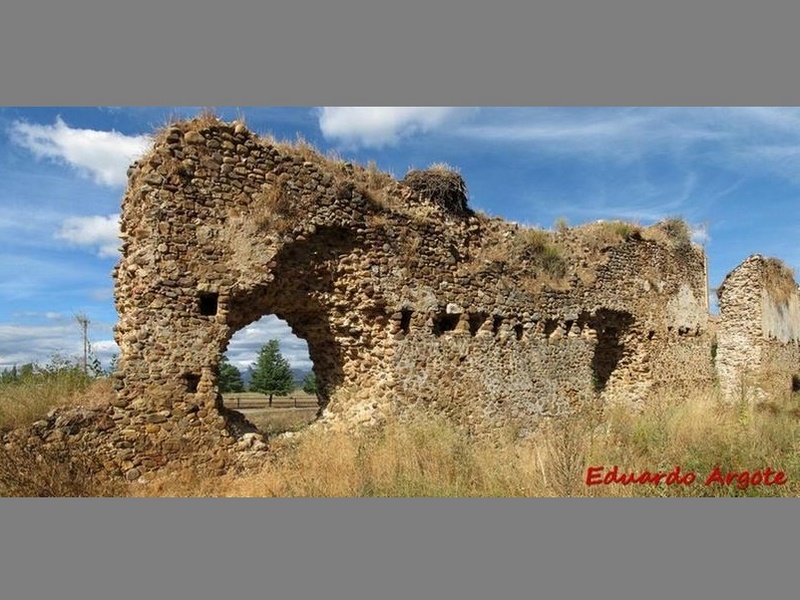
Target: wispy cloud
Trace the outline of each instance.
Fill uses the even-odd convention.
[[[470,109],[455,107],[324,107],[319,110],[319,126],[325,138],[351,146],[378,147],[396,144],[401,139],[410,135],[429,132],[442,127],[470,113]]]
[[[38,314],[39,324],[0,324],[0,370],[31,362],[46,364],[56,355],[77,358],[82,355],[82,338],[80,330],[74,319],[55,314]],[[110,336],[111,332],[111,323],[91,322],[89,333],[92,353],[106,366],[112,355],[119,353],[119,348]]]
[[[690,164],[695,161],[729,171],[756,173],[772,172],[796,182],[800,180],[800,109],[787,107],[646,107],[642,108],[628,107],[624,108],[538,109],[483,109],[477,118],[452,128],[452,134],[466,139],[489,143],[513,145],[517,152],[544,153],[562,157],[599,159],[611,162],[626,163],[654,158],[669,158],[677,163]]]
[[[268,315],[237,332],[231,339],[226,353],[231,363],[244,371],[256,360],[258,351],[271,339],[278,339],[281,353],[294,368],[310,369],[312,365],[308,353],[308,347],[306,341],[293,335],[289,326],[283,321],[272,315]]]
[[[50,311],[42,312],[34,311],[23,311],[21,312],[13,313],[12,317],[16,319],[31,319],[64,320],[65,316],[60,312]]]
[[[502,143],[527,146],[532,151],[572,157],[601,158],[614,161],[631,162],[656,153],[680,153],[693,146],[705,142],[721,142],[731,135],[725,128],[711,126],[712,112],[696,113],[690,109],[648,108],[624,108],[596,109],[584,108],[580,109],[500,109],[480,111],[481,118],[453,129],[454,135],[467,139],[491,143]]]
[[[106,216],[71,217],[65,220],[61,228],[54,236],[57,238],[79,246],[87,246],[95,248],[101,258],[114,257],[118,254],[119,241],[118,237],[119,231],[119,213]]]
[[[690,232],[691,240],[695,243],[704,246],[710,242],[711,238],[708,229],[706,225],[701,224],[690,227]]]
[[[21,121],[14,121],[9,132],[11,140],[18,145],[32,152],[37,158],[49,160],[75,168],[80,174],[92,178],[96,184],[112,186],[123,186],[126,182],[126,171],[131,162],[141,155],[152,141],[147,135],[128,136],[115,131],[71,128],[59,116],[53,125],[32,124]]]
[[[606,143],[628,137],[643,129],[647,124],[647,118],[627,116],[613,119],[602,118],[585,120],[563,119],[540,121],[536,120],[506,123],[487,123],[462,126],[458,130],[459,135],[490,141],[521,142],[585,142],[589,141]]]

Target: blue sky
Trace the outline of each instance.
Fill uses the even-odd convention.
[[[457,167],[467,182],[472,208],[517,222],[550,228],[559,217],[574,225],[599,219],[624,219],[648,225],[663,217],[680,216],[688,221],[709,255],[710,285],[715,288],[729,271],[754,252],[780,258],[797,271],[800,261],[796,235],[800,226],[793,218],[800,203],[800,108],[775,107],[602,107],[505,107],[214,107],[226,121],[242,116],[252,130],[288,140],[301,136],[324,152],[331,150],[362,165],[374,159],[379,167],[401,179],[409,168],[424,168],[437,161]],[[111,330],[116,319],[111,272],[118,257],[117,222],[127,167],[148,144],[148,134],[173,118],[194,116],[200,107],[0,107],[0,369],[31,361],[46,362],[53,354],[78,355],[82,344],[75,314],[88,316],[93,350],[104,363],[117,351]],[[253,361],[256,350],[271,337],[280,337],[283,354],[298,368],[310,367],[305,345],[273,318],[266,318],[237,333],[228,348],[231,361],[243,368]]]

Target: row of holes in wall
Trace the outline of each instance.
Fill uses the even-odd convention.
[[[433,317],[433,333],[438,336],[448,331],[455,330],[460,320],[460,315],[454,314],[441,313]],[[199,293],[199,311],[202,316],[216,316],[218,309],[218,293]],[[468,314],[469,331],[474,336],[489,317],[486,313]],[[405,333],[409,333],[413,311],[409,309],[402,309],[401,314],[400,328]],[[544,334],[549,337],[559,325],[558,320],[550,319],[545,322]],[[496,335],[504,319],[502,316],[496,315],[492,317],[492,334]],[[517,323],[512,328],[518,341],[523,335],[523,324]],[[683,326],[676,329],[679,336],[689,335],[692,331],[689,327]],[[564,324],[566,332],[570,330],[575,321],[567,320]],[[652,339],[656,332],[652,330],[648,334],[648,339]],[[699,328],[694,331],[694,335],[700,335]],[[672,332],[674,328],[670,325],[667,332]]]
[[[461,315],[442,313],[433,316],[433,334],[439,336],[446,332],[455,330],[460,321]],[[474,336],[483,325],[489,317],[484,313],[468,314],[469,332]],[[409,333],[412,311],[406,309],[402,311],[401,326],[402,333]],[[548,337],[559,327],[561,322],[556,319],[549,319],[544,322],[544,335]],[[678,336],[700,335],[701,328],[692,329],[686,326],[677,327]],[[494,315],[492,319],[492,335],[497,334],[504,320],[502,316]],[[513,327],[517,340],[521,339],[524,329],[522,323],[517,323]],[[567,319],[564,323],[564,330],[568,332],[577,321]],[[611,334],[616,333],[616,327],[603,327],[603,332]],[[651,329],[647,334],[648,340],[652,340],[657,331]],[[670,333],[676,330],[673,326],[668,326],[666,330]],[[582,329],[587,323],[578,322],[578,326]]]

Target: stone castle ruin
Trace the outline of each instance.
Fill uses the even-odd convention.
[[[670,220],[646,229],[614,221],[544,232],[475,213],[467,205],[464,179],[444,165],[409,173],[401,182],[380,171],[321,156],[307,146],[281,144],[255,136],[244,125],[203,117],[165,127],[149,152],[131,167],[121,215],[122,257],[114,273],[118,323],[114,334],[121,351],[116,378],[118,399],[105,413],[85,416],[87,436],[101,436],[109,457],[131,479],[168,463],[185,451],[203,449],[206,464],[218,469],[264,448],[264,439],[240,414],[223,408],[217,385],[218,365],[234,333],[265,315],[275,314],[307,343],[321,391],[320,420],[346,425],[377,422],[396,411],[436,410],[479,436],[510,425],[524,435],[543,417],[565,414],[598,398],[640,405],[658,388],[703,385],[718,380],[726,392],[733,395],[744,371],[756,375],[763,364],[778,370],[769,376],[790,388],[799,369],[800,307],[794,276],[777,261],[754,256],[730,274],[721,288],[718,333],[714,334],[708,308],[706,259],[681,222]],[[39,429],[54,429],[57,415]]]

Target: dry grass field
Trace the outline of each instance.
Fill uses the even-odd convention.
[[[252,392],[231,393],[222,395],[225,407],[240,411],[251,422],[268,435],[274,435],[287,432],[296,432],[315,420],[319,407],[317,397],[299,389],[289,395],[273,397],[272,407],[268,407],[268,395]]]
[[[11,456],[0,448],[0,495],[260,496],[425,496],[556,497],[579,496],[651,497],[800,496],[800,394],[775,395],[765,402],[723,402],[715,389],[679,390],[654,396],[640,414],[621,406],[587,411],[564,420],[543,423],[530,439],[518,440],[512,430],[494,441],[471,438],[442,418],[427,413],[387,423],[385,427],[360,434],[306,426],[314,417],[315,407],[294,408],[294,399],[275,399],[272,409],[256,408],[259,398],[239,398],[240,410],[271,435],[271,451],[260,472],[248,475],[199,478],[191,474],[125,487],[92,487],[90,458],[70,453],[45,457]],[[0,428],[5,429],[31,422],[59,403],[89,404],[106,402],[112,392],[106,380],[75,382],[66,376],[0,386]],[[227,397],[226,405],[235,407],[236,397]]]

